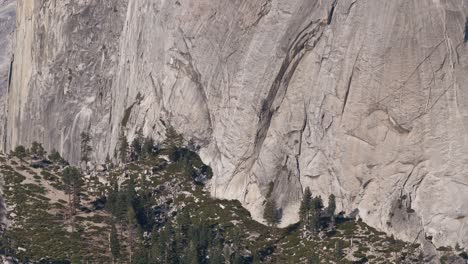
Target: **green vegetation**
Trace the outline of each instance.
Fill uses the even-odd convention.
[[[35,141],[33,141],[31,147],[31,154],[35,155],[36,156],[41,159],[45,157],[46,153],[46,152],[42,146],[43,145],[39,143]]]
[[[83,162],[87,167],[87,164],[90,160],[90,154],[93,149],[92,148],[90,145],[91,138],[89,134],[85,132],[83,132],[80,134],[81,142],[81,162]]]
[[[16,146],[12,154],[14,156],[15,156],[21,160],[25,158],[27,155],[27,151],[25,147],[21,145],[17,146]]]
[[[122,131],[119,137],[119,156],[120,162],[125,163],[127,162],[129,144],[128,143],[127,137],[125,135],[123,131]]]
[[[276,201],[272,198],[272,194],[274,189],[274,183],[270,181],[268,192],[266,198],[266,202],[265,204],[263,217],[270,226],[275,227],[280,223],[281,219],[281,213],[277,206]]]
[[[110,244],[111,252],[115,263],[119,259],[121,255],[121,250],[119,238],[117,232],[117,230],[114,224],[112,224],[111,232],[110,237]]]
[[[77,168],[73,167],[68,167],[63,170],[62,175],[62,180],[65,187],[65,191],[68,196],[68,202],[70,211],[68,217],[73,217],[76,213],[76,206],[79,205],[79,193],[81,188],[83,184],[83,180],[80,172]]]
[[[4,252],[23,261],[40,259],[54,263],[202,263],[350,263],[372,258],[372,263],[387,263],[388,258],[415,259],[418,254],[417,248],[386,236],[362,223],[336,217],[336,198],[331,195],[325,209],[321,197],[313,197],[309,189],[305,190],[299,212],[301,223],[278,229],[282,212],[271,195],[275,186],[271,184],[266,197],[265,218],[270,226],[263,225],[253,220],[250,214],[238,201],[218,200],[211,197],[204,183],[212,176],[211,169],[203,163],[196,152],[197,146],[184,146],[182,137],[171,127],[166,135],[167,139],[159,145],[150,138],[137,137],[140,142],[122,147],[127,138],[121,138],[119,149],[120,157],[124,164],[111,168],[106,171],[87,175],[74,167],[64,165],[58,151],[49,167],[17,170],[11,161],[5,159],[0,167],[0,173],[5,176],[5,197],[15,216],[12,226],[5,233],[1,246]],[[127,155],[132,153],[138,154],[130,160]]]

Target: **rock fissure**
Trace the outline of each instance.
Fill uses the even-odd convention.
[[[331,8],[329,12],[327,20],[327,24],[330,25],[332,23],[333,17],[333,16],[337,3],[338,0],[334,0],[332,4]]]
[[[465,24],[464,37],[464,41],[465,43],[468,42],[468,19],[467,17]]]

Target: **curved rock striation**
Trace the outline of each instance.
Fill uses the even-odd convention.
[[[260,221],[269,184],[273,182],[273,197],[281,207],[283,214],[282,225],[297,221],[297,212],[302,190],[308,186],[314,194],[325,198],[333,192],[337,197],[339,209],[348,212],[358,209],[360,217],[367,223],[408,241],[431,239],[436,246],[459,244],[468,248],[468,134],[465,130],[468,120],[468,43],[467,23],[468,9],[467,1],[373,0],[267,0],[243,1],[239,0],[161,1],[141,0],[97,1],[70,1],[18,0],[17,40],[12,85],[9,95],[9,113],[5,147],[9,149],[18,144],[28,144],[34,140],[42,141],[48,149],[57,148],[69,159],[76,162],[79,156],[79,133],[89,131],[93,138],[95,159],[102,161],[107,154],[114,155],[120,133],[124,132],[131,139],[138,130],[160,139],[169,123],[202,146],[201,157],[213,167],[215,176],[211,183],[211,192],[216,197],[240,200]]]

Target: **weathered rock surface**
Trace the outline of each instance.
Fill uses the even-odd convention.
[[[7,94],[10,72],[12,57],[12,46],[14,37],[13,34],[15,26],[15,22],[16,2],[13,0],[0,0],[0,135],[5,135],[4,131],[6,127],[6,118]],[[4,141],[4,137],[1,137],[0,140]]]
[[[15,25],[15,13],[16,5],[14,0],[0,0],[0,136],[5,134],[4,132],[6,127],[7,96],[8,90],[9,76],[12,57],[12,52],[13,36]],[[0,232],[1,234],[7,224],[5,203],[3,197],[3,191],[1,187],[3,186],[3,179],[0,179]],[[3,136],[0,139],[3,143],[4,138]]]
[[[212,195],[239,200],[260,220],[269,183],[274,182],[273,196],[282,208],[284,225],[294,222],[302,190],[309,185],[315,195],[326,197],[332,192],[337,196],[339,209],[349,212],[358,208],[362,218],[371,225],[409,241],[431,237],[436,246],[459,244],[468,248],[468,113],[468,63],[467,26],[468,6],[465,0],[431,1],[409,0],[334,0],[265,0],[245,1],[237,0],[163,1],[141,0],[97,1],[70,1],[18,0],[17,38],[12,85],[9,93],[6,149],[39,140],[49,149],[56,147],[69,159],[76,162],[79,156],[79,133],[88,131],[92,134],[95,159],[102,161],[108,153],[114,154],[119,134],[124,131],[131,140],[137,130],[157,138],[163,136],[165,126],[169,123],[202,146],[202,157],[213,166]]]

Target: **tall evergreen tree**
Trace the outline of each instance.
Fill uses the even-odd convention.
[[[135,211],[134,211],[132,206],[128,206],[127,211],[127,232],[128,234],[127,238],[130,258],[130,262],[132,262],[133,257],[135,249],[135,244],[137,232],[137,224]]]
[[[275,200],[270,198],[271,199],[268,199],[265,205],[264,211],[264,215],[263,215],[265,219],[270,226],[276,227],[280,222],[280,217],[279,213]]]
[[[110,238],[110,246],[111,252],[115,262],[120,258],[121,254],[120,249],[121,251],[120,245],[119,236],[118,238],[117,230],[114,223],[113,225],[112,223]]]
[[[27,155],[27,151],[25,147],[21,145],[17,146],[16,146],[12,154],[21,160],[23,160]]]
[[[340,240],[338,240],[335,244],[335,260],[338,262],[342,260],[344,256],[343,242]]]
[[[43,159],[46,153],[44,149],[41,144],[36,141],[33,141],[31,147],[31,153],[39,158]]]
[[[210,250],[209,259],[209,263],[216,264],[221,264],[225,263],[225,259],[223,255],[223,250],[222,243],[218,240],[212,246]]]
[[[81,141],[81,163],[82,161],[85,165],[86,166],[90,159],[90,154],[92,150],[92,148],[90,144],[91,138],[89,134],[83,131],[80,135]]]
[[[182,147],[183,142],[183,138],[182,135],[178,134],[174,127],[170,125],[170,126],[167,127],[166,132],[166,138],[165,142],[166,148],[178,148]]]
[[[308,262],[306,263],[311,264],[320,264],[320,259],[318,254],[314,252],[313,252],[311,256],[308,258]]]
[[[120,137],[119,135],[119,154],[120,160],[122,163],[126,163],[127,161],[128,150],[129,146],[127,138],[122,130]]]
[[[56,149],[52,149],[52,150],[49,156],[48,157],[49,160],[56,163],[58,162],[62,162],[63,159],[62,158],[60,154]]]
[[[142,154],[142,146],[141,137],[137,135],[133,140],[131,144],[131,159],[132,161],[136,161],[140,159]]]
[[[144,264],[151,263],[149,257],[148,250],[143,243],[140,243],[138,244],[132,259],[132,264]]]
[[[153,154],[154,145],[154,141],[153,138],[149,137],[146,137],[144,140],[142,148],[142,155],[144,158],[148,158],[152,156]]]
[[[299,211],[300,219],[304,226],[307,226],[309,221],[309,216],[312,204],[312,194],[309,187],[307,187],[304,192],[303,195],[302,201],[301,202]]]
[[[321,197],[322,196],[318,196],[314,198],[313,199],[313,206],[316,210],[320,210],[324,208],[323,201]]]
[[[336,200],[334,194],[330,194],[328,201],[328,213],[333,217],[334,217],[336,208]]]
[[[79,193],[83,184],[83,180],[80,172],[77,168],[70,166],[66,168],[65,168],[62,173],[62,180],[64,184],[66,193],[68,193],[69,198],[69,202],[70,216],[71,218],[75,213],[75,209],[77,204],[79,203],[78,196]]]
[[[108,190],[107,197],[106,208],[113,214],[117,203],[119,191],[117,182],[113,182],[115,183],[111,183],[112,187],[109,191]]]
[[[312,210],[310,211],[309,222],[309,227],[310,231],[314,233],[314,234],[318,233],[318,232],[320,228],[320,211],[318,210]]]
[[[330,194],[328,201],[328,207],[327,209],[330,216],[331,221],[330,222],[330,229],[333,230],[335,229],[335,219],[336,203],[335,196],[332,194]]]
[[[197,264],[201,263],[199,261],[197,248],[195,244],[195,242],[191,241],[187,249],[182,262],[188,264]]]

